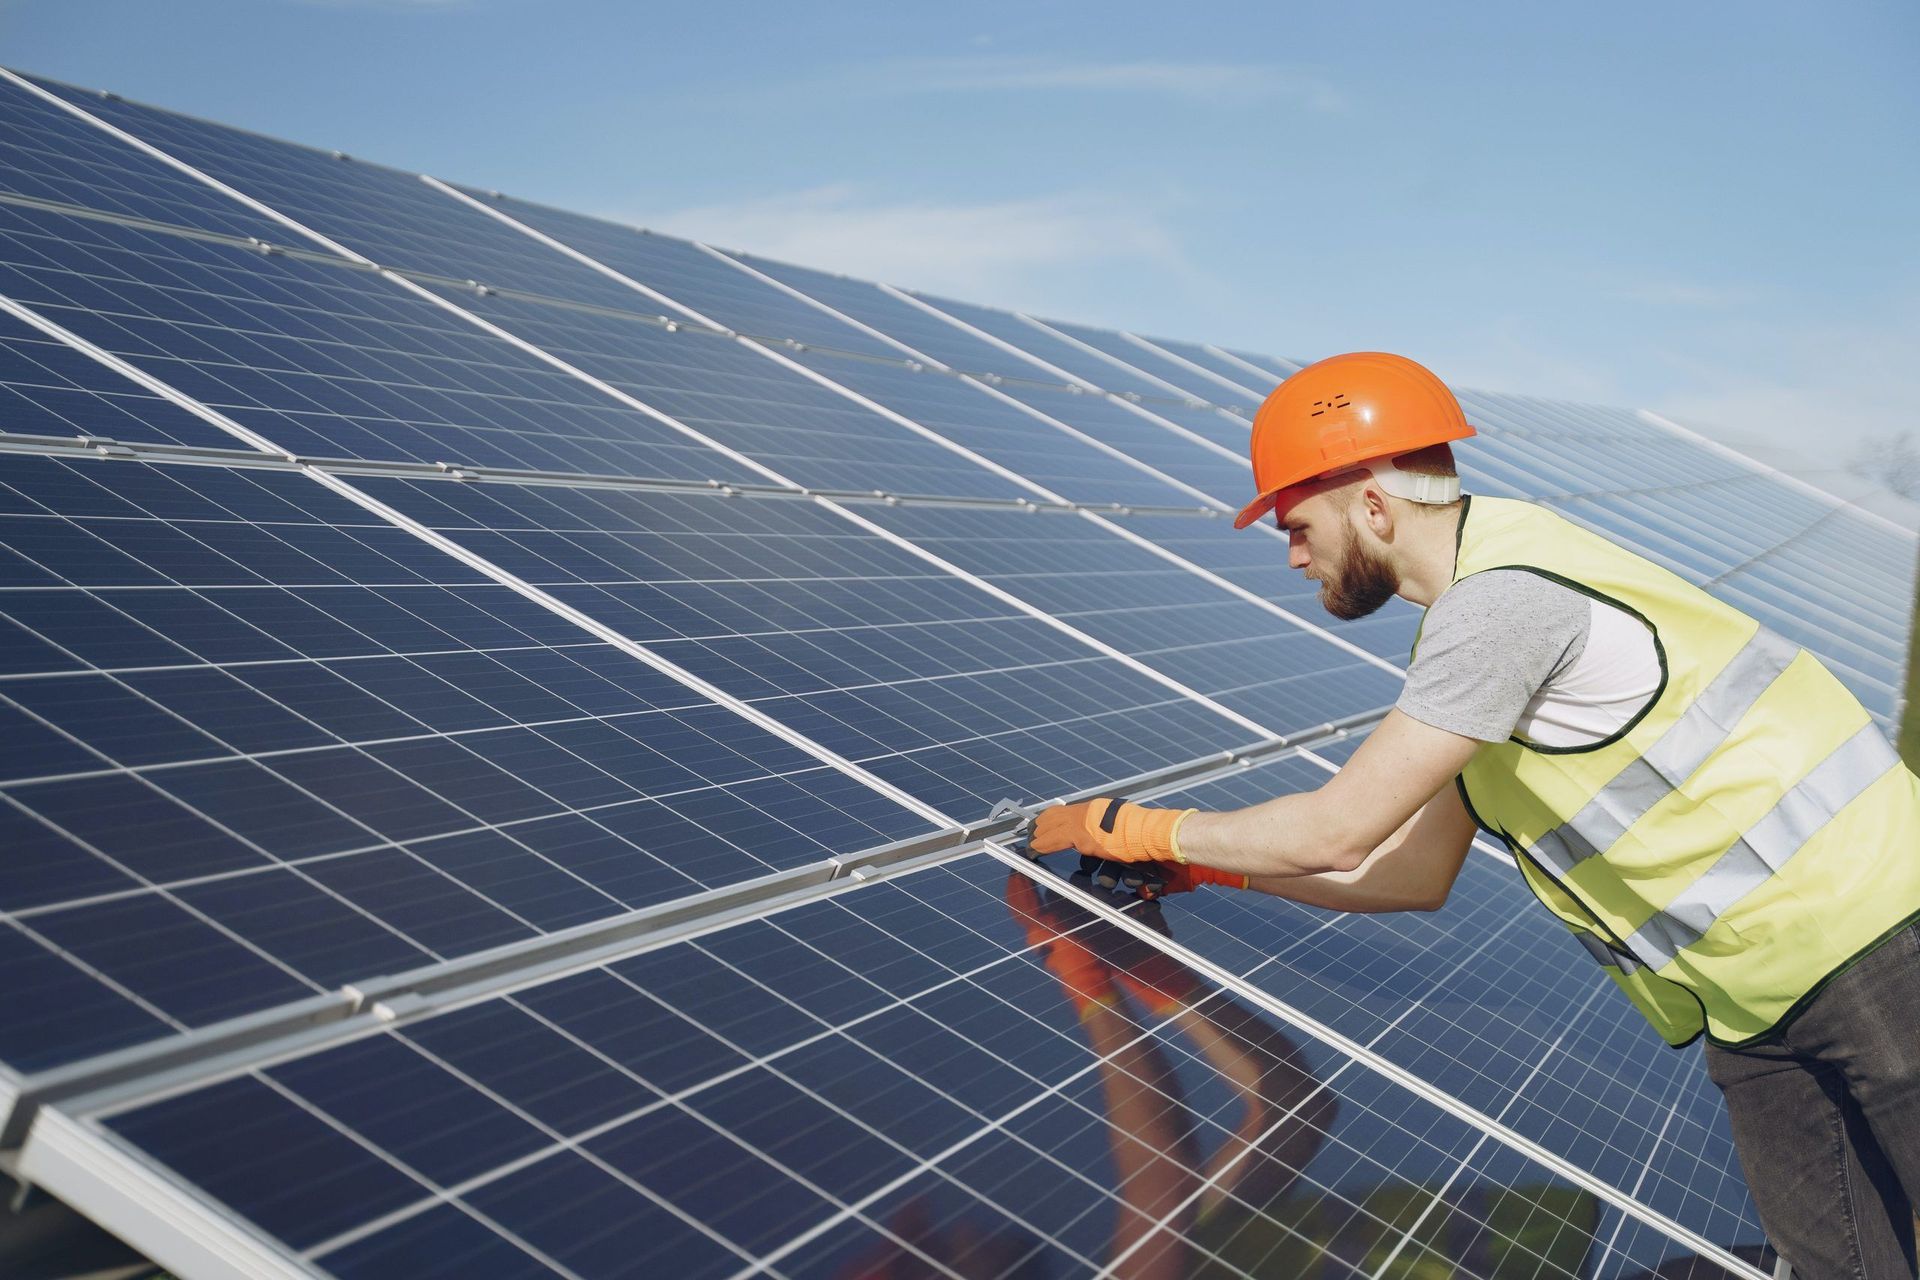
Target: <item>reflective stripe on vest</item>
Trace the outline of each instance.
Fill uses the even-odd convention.
[[[1629,974],[1644,967],[1630,955],[1614,948],[1604,939],[1586,930],[1575,930],[1576,936],[1582,945],[1601,966],[1619,969],[1622,973]]]
[[[1537,857],[1564,877],[1577,865],[1618,841],[1627,830],[1688,778],[1727,740],[1731,730],[1793,661],[1800,649],[1761,627],[1685,711],[1641,757],[1632,760],[1569,821],[1541,836],[1534,846]],[[1600,847],[1584,833],[1595,833]]]
[[[1725,912],[1779,871],[1814,835],[1848,805],[1901,761],[1875,724],[1871,720],[1830,753],[1733,844],[1695,882],[1639,929],[1627,943],[1634,954],[1656,969],[1671,962],[1681,950],[1696,943]]]

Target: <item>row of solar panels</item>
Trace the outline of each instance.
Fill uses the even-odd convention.
[[[1061,796],[1390,703],[1413,611],[1323,629],[1270,532],[1140,508],[1225,510],[1245,496],[1245,413],[1291,365],[933,301],[470,192],[66,88],[7,81],[0,331],[7,395],[0,459],[0,715],[7,717],[0,906],[16,984],[0,1032],[15,1089],[316,999],[347,984],[542,938],[984,815],[996,798]],[[1232,1273],[1303,1247],[1344,1276],[1462,1253],[1461,1233],[1567,1274],[1630,1274],[1673,1249],[1640,1206],[1720,1242],[1755,1238],[1751,1212],[1697,1069],[1651,1044],[1489,861],[1462,902],[1429,920],[1323,919],[1278,903],[1207,896],[1168,913],[1187,974],[1137,935],[1089,963],[1126,987],[1131,1029],[1090,1045],[1050,969],[1054,933],[1115,939],[1075,905],[1001,901],[967,877],[936,869],[541,986],[350,1033],[272,1070],[256,1057],[41,1114],[26,1153],[64,1186],[103,1166],[147,1170],[232,1236],[339,1274],[466,1273],[830,1273],[877,1248],[926,1265],[931,1240],[976,1239],[992,1275],[1043,1254],[1078,1265],[1187,1249]],[[1536,497],[1643,548],[1823,654],[1883,717],[1891,710],[1911,543],[1654,423],[1609,410],[1472,395],[1471,488]],[[1238,775],[1194,802],[1243,802],[1312,780],[1296,763]],[[1312,1079],[1287,1111],[1257,1087],[1206,1099],[1267,1059]],[[1128,1191],[1131,1142],[1195,1198],[1184,1209]],[[1123,1092],[1140,1089],[1164,1136],[1134,1139],[1108,1121]],[[1212,1229],[1216,1166],[1265,1170]],[[938,1030],[874,1051],[857,1029],[887,1018]],[[756,1195],[751,1211],[685,1182],[696,1168]],[[1361,1057],[1276,1029],[1276,1002]],[[800,487],[966,500],[804,500]],[[579,988],[591,1033],[540,1005]],[[965,921],[970,950],[938,954],[939,920]],[[1005,1033],[951,1039],[967,1018],[1015,1019]],[[1573,1252],[1508,1224],[1541,1214]],[[1588,1172],[1574,1179],[1514,1154],[1529,1148]],[[193,165],[236,196],[138,149],[144,144]],[[1010,1069],[1004,1100],[967,1092]],[[841,932],[785,942],[817,917]],[[302,469],[267,452],[339,460]]]

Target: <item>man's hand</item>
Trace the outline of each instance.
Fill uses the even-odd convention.
[[[1085,855],[1116,862],[1182,862],[1175,833],[1182,820],[1197,810],[1173,810],[1136,805],[1117,798],[1099,797],[1081,803],[1055,806],[1039,814],[1028,844],[1035,854],[1049,854],[1072,848]]]

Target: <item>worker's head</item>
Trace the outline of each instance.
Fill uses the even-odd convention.
[[[1374,351],[1334,356],[1303,368],[1271,392],[1255,416],[1249,448],[1259,496],[1239,513],[1236,528],[1270,514],[1290,533],[1290,563],[1322,582],[1322,602],[1338,617],[1360,617],[1378,608],[1397,589],[1392,556],[1396,534],[1420,527],[1432,511],[1458,501],[1459,486],[1447,442],[1475,434],[1450,390],[1431,371],[1404,357]]]
[[[1290,487],[1275,495],[1274,516],[1289,538],[1289,564],[1320,584],[1320,602],[1335,617],[1351,620],[1372,614],[1400,589],[1399,552],[1419,537],[1450,537],[1457,508],[1457,477],[1450,447],[1442,443]],[[1429,501],[1400,496],[1408,491],[1428,496]],[[1451,501],[1431,501],[1451,493]]]

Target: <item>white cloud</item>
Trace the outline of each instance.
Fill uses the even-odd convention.
[[[1290,100],[1314,112],[1343,110],[1347,99],[1326,79],[1275,66],[1255,64],[1177,62],[1172,61],[1082,62],[1034,56],[989,55],[945,58],[900,59],[841,70],[832,82],[844,90],[883,94],[961,92],[1042,91],[1149,94],[1187,98],[1210,103],[1244,103],[1263,100]]]
[[[1035,275],[1056,269],[1082,273],[1103,262],[1180,278],[1191,272],[1174,237],[1139,200],[1080,193],[969,203],[888,200],[854,184],[837,184],[734,202],[682,208],[625,220],[714,244],[830,271],[997,304],[1038,303]]]

